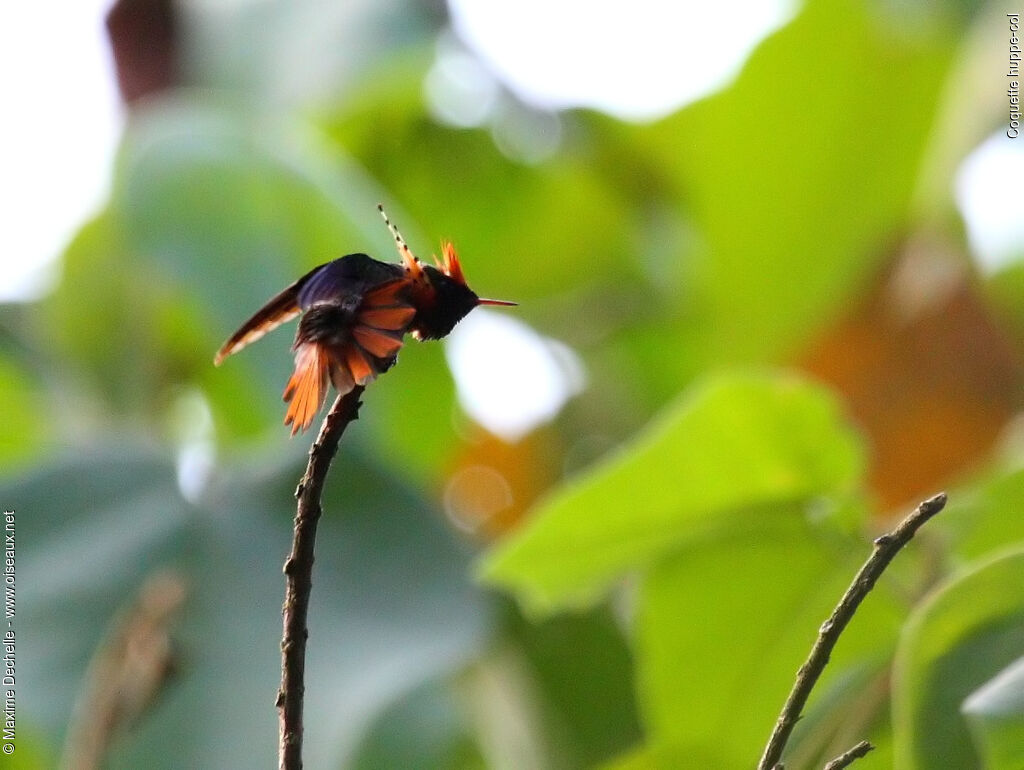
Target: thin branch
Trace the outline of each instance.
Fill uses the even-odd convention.
[[[75,705],[59,767],[65,770],[97,770],[106,764],[106,758],[112,744],[156,702],[174,672],[176,659],[170,630],[187,597],[186,579],[174,572],[166,571],[150,576],[130,603],[116,614],[105,637],[98,647],[88,667],[82,691]]]
[[[862,741],[850,749],[830,761],[825,765],[824,770],[841,770],[847,767],[857,759],[862,758],[875,747],[867,741]]]
[[[317,524],[321,514],[321,495],[326,476],[342,435],[348,425],[357,418],[363,387],[357,386],[347,394],[338,397],[324,421],[317,438],[311,447],[306,470],[296,489],[297,507],[291,551],[284,565],[286,580],[286,593],[283,607],[282,670],[281,684],[276,703],[279,713],[279,770],[301,770],[302,764],[304,675],[306,642],[308,636],[307,621]]]
[[[861,603],[898,552],[911,540],[918,529],[945,506],[946,495],[941,493],[923,502],[892,531],[874,540],[874,551],[858,572],[853,581],[830,616],[820,628],[818,636],[806,660],[799,670],[793,687],[787,699],[758,765],[758,770],[774,770],[778,767],[784,749],[812,690],[828,662],[836,643]]]

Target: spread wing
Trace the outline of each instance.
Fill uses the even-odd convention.
[[[402,277],[403,271],[400,265],[381,263],[364,254],[352,254],[316,267],[269,300],[224,343],[214,358],[215,365],[219,365],[223,360],[314,305],[324,302],[342,304],[354,297],[363,295],[367,289]]]
[[[327,266],[320,265],[277,294],[266,303],[233,334],[228,339],[217,352],[214,358],[214,364],[218,365],[228,356],[235,353],[279,326],[300,314],[299,293],[312,277]]]

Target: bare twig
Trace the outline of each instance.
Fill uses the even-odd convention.
[[[291,551],[284,565],[286,580],[286,594],[283,608],[282,671],[281,684],[276,703],[279,713],[279,770],[301,770],[302,761],[304,677],[308,606],[312,583],[316,529],[321,513],[321,492],[340,439],[348,424],[357,419],[363,387],[357,386],[347,394],[338,397],[324,421],[317,438],[310,449],[307,468],[296,489],[297,507]]]
[[[105,765],[105,758],[114,740],[152,706],[165,687],[174,669],[175,655],[169,629],[186,599],[187,589],[184,578],[175,572],[166,571],[155,574],[148,578],[132,602],[118,612],[89,664],[83,688],[73,712],[60,764],[62,770],[96,770]]]
[[[812,690],[828,662],[837,641],[863,600],[895,556],[912,538],[918,529],[945,506],[946,495],[941,493],[923,502],[892,531],[874,540],[874,551],[858,572],[853,581],[830,616],[820,628],[818,636],[807,659],[798,671],[794,685],[784,705],[758,766],[758,770],[774,770],[778,767],[784,749]],[[848,764],[858,757],[849,758]]]
[[[841,770],[847,767],[857,759],[862,758],[875,747],[867,741],[862,741],[850,749],[827,763],[823,770]]]

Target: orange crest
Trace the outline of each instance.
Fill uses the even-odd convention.
[[[443,264],[438,265],[444,274],[464,285],[466,282],[455,248],[452,242],[446,240],[442,242]]]

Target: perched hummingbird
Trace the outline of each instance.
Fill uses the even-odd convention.
[[[456,324],[478,305],[514,306],[514,302],[479,298],[467,285],[454,247],[449,241],[442,242],[442,260],[434,259],[436,266],[426,265],[416,258],[395,226],[390,222],[382,206],[378,206],[402,259],[401,264],[380,262],[363,253],[350,254],[316,267],[268,301],[225,342],[214,358],[215,365],[285,322],[302,315],[294,340],[295,369],[285,388],[282,399],[289,404],[284,423],[292,426],[292,435],[308,428],[325,401],[329,380],[341,395],[368,383],[394,365],[406,332],[418,340],[439,339],[449,334]]]

